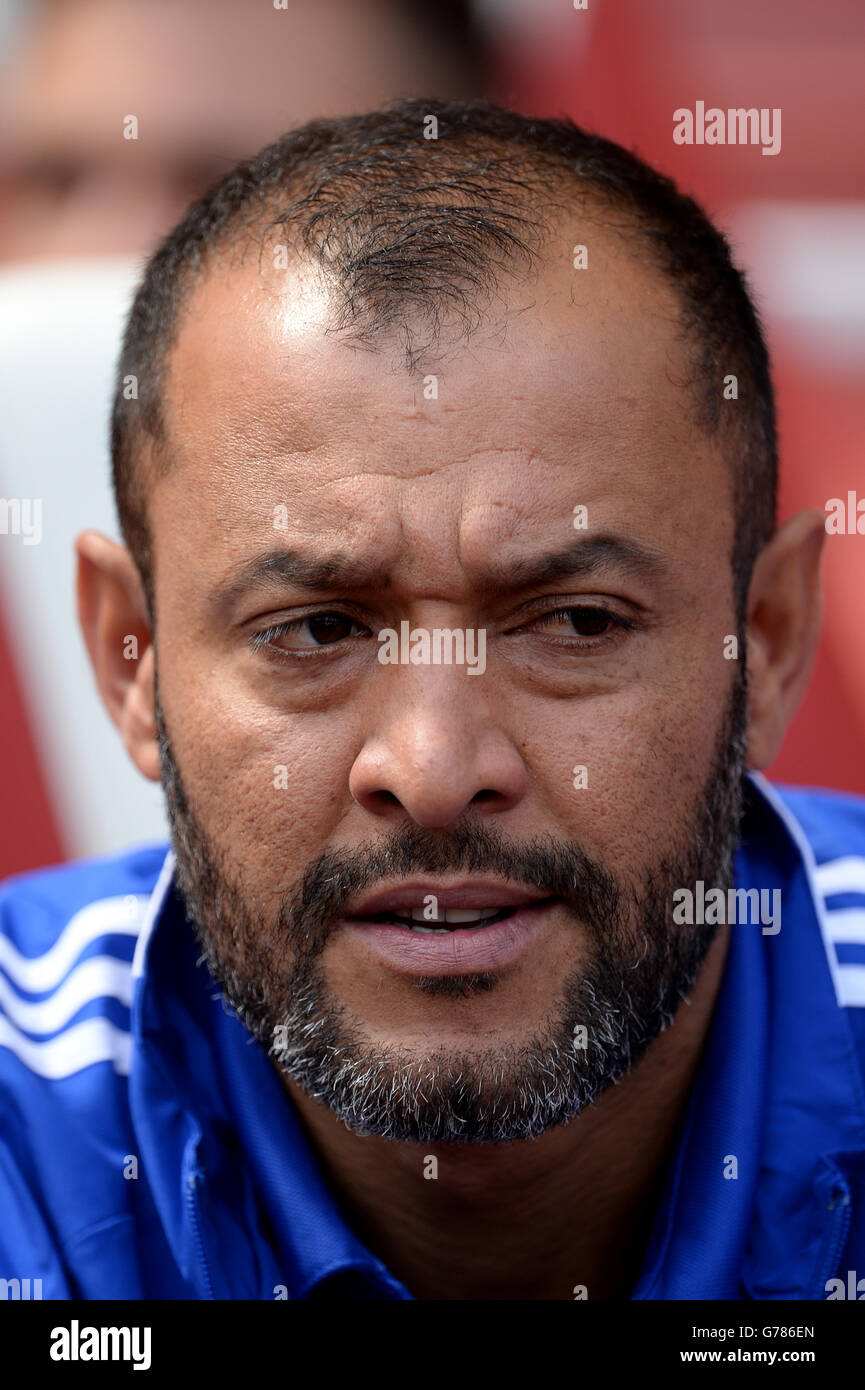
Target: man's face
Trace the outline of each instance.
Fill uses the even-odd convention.
[[[700,966],[712,929],[672,926],[672,892],[697,880],[727,886],[739,814],[745,714],[743,663],[724,660],[724,637],[736,631],[729,560],[733,524],[721,442],[700,432],[672,292],[610,237],[593,236],[591,271],[573,270],[568,237],[547,250],[542,275],[530,284],[499,287],[505,301],[469,339],[445,335],[439,356],[410,375],[387,344],[363,350],[327,329],[332,305],[318,276],[298,266],[262,284],[256,263],[214,276],[195,293],[172,358],[165,409],[174,468],[151,493],[162,763],[183,892],[212,967],[234,1005],[289,1075],[326,1100],[350,1127],[406,1139],[507,1139],[536,1133],[575,1114],[632,1064],[673,1013]],[[484,633],[484,663],[382,662],[379,633],[408,631]],[[420,918],[421,932],[395,919],[421,909],[502,910],[502,919],[480,927]],[[571,550],[571,566],[544,577],[540,562]],[[258,564],[282,551],[298,558],[292,565]]]

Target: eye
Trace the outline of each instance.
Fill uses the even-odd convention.
[[[302,659],[324,648],[333,647],[351,637],[365,634],[367,630],[347,614],[335,611],[311,614],[305,617],[277,624],[254,633],[249,640],[252,648],[256,652],[267,649],[286,659]]]
[[[590,605],[575,605],[554,610],[533,620],[529,628],[543,628],[552,636],[575,639],[578,645],[598,645],[606,639],[613,637],[617,632],[630,629],[634,626],[632,622],[602,607]],[[554,626],[564,630],[558,632],[550,631]]]

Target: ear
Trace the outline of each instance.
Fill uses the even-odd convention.
[[[102,700],[136,766],[147,778],[158,782],[161,775],[154,708],[154,653],[144,591],[139,572],[127,548],[94,531],[86,531],[76,539],[78,616]]]
[[[825,534],[825,514],[810,509],[794,515],[777,531],[756,560],[749,591],[747,630],[748,693],[749,697],[748,766],[757,770],[767,767],[777,756],[787,728],[804,693],[809,679],[819,636],[820,616],[820,561]]]

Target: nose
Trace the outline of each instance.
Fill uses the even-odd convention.
[[[393,822],[409,817],[424,828],[445,828],[471,808],[485,815],[511,810],[525,797],[529,776],[521,753],[500,717],[493,716],[496,705],[491,686],[478,690],[491,680],[490,671],[474,680],[463,671],[426,668],[420,671],[391,671],[393,683],[386,706],[378,705],[375,728],[367,737],[350,771],[349,788],[353,797],[369,814]]]

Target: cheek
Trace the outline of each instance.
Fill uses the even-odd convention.
[[[294,715],[257,705],[226,681],[214,679],[193,692],[161,690],[165,718],[174,753],[190,803],[209,838],[251,881],[281,889],[323,851],[350,799],[347,786],[356,744],[346,710],[339,718],[312,714]]]
[[[641,688],[558,705],[523,726],[533,728],[532,739],[521,741],[521,749],[541,793],[538,819],[541,831],[556,827],[617,874],[639,874],[676,840],[677,827],[685,827],[704,790],[713,763],[717,733],[724,711],[727,690],[711,691],[689,681],[686,688]]]

